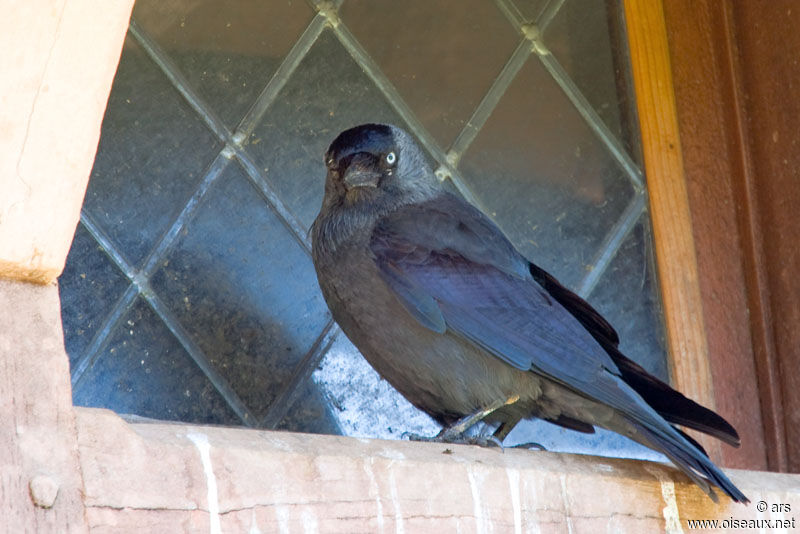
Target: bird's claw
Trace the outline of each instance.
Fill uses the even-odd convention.
[[[433,442],[437,436],[431,437],[418,434],[410,432],[404,432],[401,434],[401,438],[406,439],[410,441],[429,442]]]
[[[467,438],[471,440],[475,440],[473,444],[483,447],[490,448],[499,448],[502,453],[505,449],[504,444],[500,440],[493,436],[484,437],[481,436],[473,438]]]
[[[418,434],[407,432],[403,433],[402,437],[412,441],[448,444],[475,445],[483,447],[492,448],[499,447],[502,451],[504,448],[502,442],[493,436],[483,437],[485,436],[466,436],[462,434],[454,434],[447,431],[449,429],[445,429],[435,436],[423,436]]]
[[[547,449],[542,445],[538,443],[534,442],[527,442],[514,445],[509,448],[516,448],[529,450],[533,449],[537,449],[543,451],[547,451]]]

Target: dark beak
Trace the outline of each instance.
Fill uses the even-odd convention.
[[[351,189],[359,187],[370,187],[374,188],[378,186],[381,174],[375,170],[377,162],[375,157],[370,154],[364,153],[358,153],[353,157],[344,174],[343,180],[347,188]]]

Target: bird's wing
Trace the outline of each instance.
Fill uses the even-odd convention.
[[[447,330],[464,337],[511,365],[523,370],[533,370],[597,400],[621,409],[630,406],[632,396],[644,403],[620,378],[617,366],[579,320],[546,291],[531,275],[528,263],[489,220],[475,208],[451,195],[444,195],[433,201],[405,207],[382,219],[376,226],[371,239],[370,247],[383,278],[394,291],[406,309],[426,326],[440,332]]]
[[[736,501],[747,502],[745,497],[694,442],[663,419],[623,377],[619,367],[601,345],[601,340],[588,331],[586,324],[569,311],[534,279],[527,261],[519,255],[498,229],[475,208],[455,197],[446,195],[428,202],[402,208],[378,221],[371,237],[370,248],[383,279],[394,291],[402,305],[425,326],[439,332],[450,331],[469,340],[514,367],[538,373],[600,403],[610,406],[626,417],[637,429],[644,440],[665,454],[714,499],[714,493],[702,477],[712,481]],[[616,345],[609,334],[604,341],[612,346]]]
[[[624,381],[629,385],[652,407],[669,422],[686,426],[718,438],[733,446],[739,447],[740,440],[737,432],[724,418],[681,394],[625,356],[618,350],[619,338],[612,326],[586,301],[562,285],[548,273],[531,262],[528,268],[535,281],[543,288],[581,323],[610,356],[619,370]]]
[[[529,266],[529,271],[536,282],[541,286],[566,309],[601,343],[607,343],[615,347],[619,346],[619,338],[615,329],[585,300],[565,287],[551,275],[543,269],[531,262]]]

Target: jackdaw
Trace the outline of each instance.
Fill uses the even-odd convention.
[[[617,332],[592,306],[521,255],[491,220],[464,200],[444,190],[416,144],[405,131],[390,125],[366,124],[341,132],[324,155],[327,174],[322,207],[311,229],[314,262],[321,290],[336,322],[377,372],[417,407],[444,426],[438,440],[456,440],[467,427],[480,420],[498,425],[494,435],[501,441],[520,420],[537,417],[569,429],[591,433],[596,425],[617,432],[664,454],[716,501],[711,482],[739,503],[749,500],[710,459],[700,445],[674,424],[703,432],[738,447],[739,435],[722,417],[682,395],[619,352]]]

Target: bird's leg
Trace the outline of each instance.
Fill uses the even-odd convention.
[[[502,445],[508,435],[519,422],[521,418],[516,416],[515,418],[507,420],[501,423],[495,431],[490,439],[495,440]],[[513,446],[510,448],[519,448],[530,449],[534,448],[545,451],[547,450],[545,447],[538,443],[534,442],[525,442]]]
[[[502,447],[502,441],[497,440],[494,436],[487,438],[465,438],[464,433],[471,427],[498,409],[518,401],[520,396],[516,395],[505,399],[499,399],[493,402],[489,405],[463,417],[451,425],[442,429],[435,437],[430,438],[426,438],[411,434],[406,434],[409,439],[417,441],[428,441],[444,443],[465,443],[489,446],[494,445]]]
[[[502,422],[493,433],[493,437],[502,443],[506,438],[511,431],[519,422],[521,418],[519,417],[515,417]]]
[[[519,396],[515,395],[506,399],[498,399],[487,406],[463,417],[450,426],[443,429],[437,437],[445,441],[452,441],[461,437],[472,426],[503,406],[511,404],[519,400]]]

